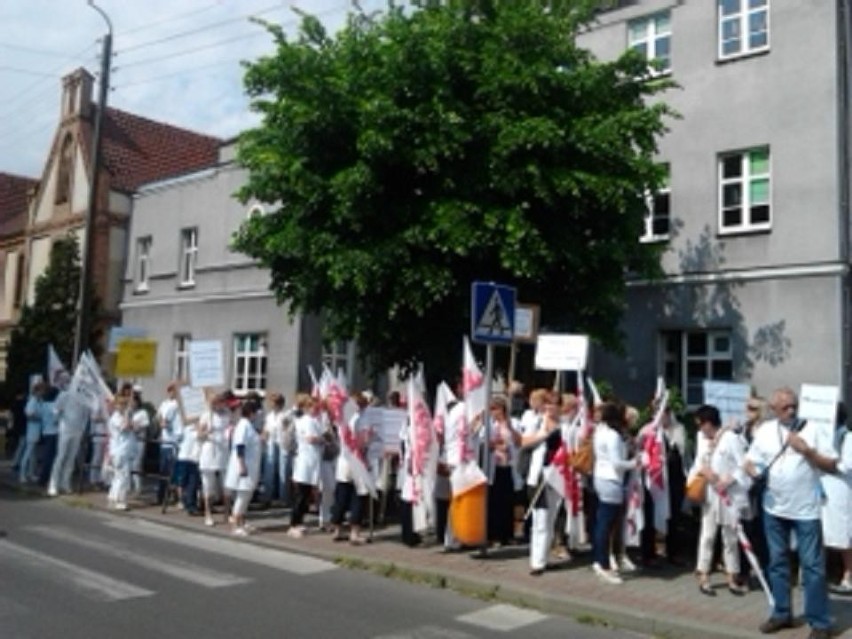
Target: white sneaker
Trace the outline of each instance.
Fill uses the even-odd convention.
[[[289,537],[296,538],[302,538],[304,535],[303,531],[300,527],[296,526],[297,527],[292,527],[288,529],[287,534]]]
[[[596,575],[604,581],[614,585],[622,584],[623,581],[616,571],[604,569],[599,563],[593,563],[593,569]]]
[[[208,516],[205,517],[205,525],[209,527],[214,527],[215,523],[212,517],[208,515]]]
[[[245,537],[249,535],[249,533],[246,529],[242,527],[238,527],[233,530],[233,534],[236,536]]]
[[[127,504],[123,502],[118,502],[120,503],[116,503],[115,508],[116,510],[121,511],[126,511],[128,510],[128,506]]]
[[[48,488],[47,495],[50,497],[54,497],[58,496],[58,492],[56,488],[57,487],[51,486]]]
[[[614,565],[618,565],[621,571],[627,573],[631,573],[636,571],[637,567],[630,559],[627,555],[624,555],[621,560],[621,561]]]

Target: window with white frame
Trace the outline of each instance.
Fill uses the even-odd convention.
[[[351,380],[354,357],[354,342],[349,342],[340,340],[326,342],[323,344],[322,357],[322,363],[330,369],[335,376],[338,372],[341,369],[348,380]]]
[[[720,155],[719,163],[719,195],[720,209],[719,225],[720,233],[768,229],[771,225],[771,182],[770,151],[768,147],[764,147]]]
[[[671,15],[669,11],[665,11],[653,15],[630,21],[628,25],[628,47],[639,52],[651,63],[650,70],[652,74],[669,73],[671,66]]]
[[[662,354],[663,374],[668,386],[675,386],[682,390],[685,401],[691,407],[695,407],[703,403],[703,384],[705,380],[733,381],[733,358],[731,333],[727,330],[692,330],[690,331],[668,331],[663,333],[661,347]]]
[[[174,336],[173,363],[172,379],[187,381],[189,380],[189,346],[191,339],[190,334],[179,334]]]
[[[267,368],[267,358],[266,335],[259,333],[247,333],[234,335],[234,345],[233,390],[237,393],[246,393],[250,391],[264,392],[266,388]]]
[[[180,277],[180,282],[181,286],[191,286],[195,284],[195,275],[197,262],[198,246],[198,230],[196,226],[191,228],[186,228],[181,231]]]
[[[150,256],[152,241],[151,235],[137,239],[136,283],[136,291],[147,291],[149,286],[150,266]]]
[[[665,172],[664,180],[659,189],[654,193],[649,193],[647,197],[647,212],[645,218],[645,226],[641,241],[648,242],[663,241],[669,238],[671,214],[670,207],[671,196],[670,177],[670,165],[663,165]]]
[[[717,0],[719,45],[718,56],[722,59],[740,56],[769,49],[769,0]]]

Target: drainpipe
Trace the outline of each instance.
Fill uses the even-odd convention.
[[[839,203],[838,220],[839,258],[843,267],[841,277],[842,290],[841,297],[841,319],[842,331],[840,343],[841,351],[841,373],[840,396],[845,401],[850,395],[851,374],[850,355],[852,340],[852,327],[850,327],[850,316],[852,300],[850,293],[850,157],[852,153],[852,139],[850,139],[850,91],[849,74],[852,67],[850,60],[850,42],[852,42],[852,22],[850,22],[850,0],[837,0],[837,64],[838,178],[838,193]]]

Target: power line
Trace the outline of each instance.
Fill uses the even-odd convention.
[[[250,34],[246,34],[185,50],[170,53],[155,57],[145,59],[127,64],[115,66],[115,70],[118,71],[142,65],[192,54],[200,51],[218,47],[220,45],[256,37],[267,34],[263,32],[259,31]]]
[[[16,45],[5,43],[0,43],[0,48],[2,48],[24,52],[43,56],[65,58],[66,53],[54,51],[50,51],[28,47],[26,46]]]
[[[238,22],[242,22],[250,18],[286,8],[279,4],[256,11],[250,14],[247,14],[213,23],[189,30],[173,34],[120,49],[115,55],[118,55],[166,42],[178,39]]]
[[[122,36],[147,30],[154,27],[167,23],[173,23],[181,20],[222,6],[220,1],[214,2],[214,4],[187,12],[160,19],[134,28],[123,31],[120,31],[116,34]]]
[[[0,71],[4,71],[26,75],[38,77],[49,78],[54,78],[58,77],[54,74],[51,74],[13,67],[4,65],[0,65]]]
[[[239,62],[240,58],[233,58],[226,60],[222,60],[217,62],[194,67],[167,74],[162,74],[118,85],[113,88],[117,90],[161,81],[180,76],[193,74],[198,71],[234,63]]]

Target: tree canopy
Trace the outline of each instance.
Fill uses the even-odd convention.
[[[417,9],[394,7],[377,16],[352,15],[343,29],[330,35],[316,18],[305,16],[299,35],[291,39],[279,26],[265,24],[277,44],[275,53],[246,64],[245,87],[263,121],[240,137],[237,158],[249,173],[239,198],[274,204],[272,213],[248,220],[234,237],[233,246],[271,270],[271,288],[292,313],[320,313],[329,339],[357,339],[360,354],[377,370],[396,364],[409,371],[422,362],[431,373],[452,374],[459,369],[461,338],[470,328],[470,285],[477,279],[517,286],[519,301],[541,304],[541,322],[551,329],[588,333],[606,345],[618,346],[627,272],[653,277],[660,265],[654,248],[640,243],[648,193],[659,187],[664,171],[653,160],[669,109],[655,95],[669,83],[648,81],[647,61],[630,51],[613,61],[600,61],[576,44],[576,36],[594,20],[593,2],[525,0],[422,1]]]
[[[81,272],[79,244],[75,236],[70,235],[53,240],[48,266],[36,281],[34,304],[24,306],[18,323],[12,332],[7,357],[8,367],[4,390],[7,399],[13,397],[15,393],[27,392],[30,374],[41,374],[46,377],[48,345],[53,345],[61,361],[68,367],[73,367],[72,357],[73,353]],[[94,318],[100,307],[98,300],[93,298],[91,307]],[[90,343],[96,345],[100,329],[92,331]]]

